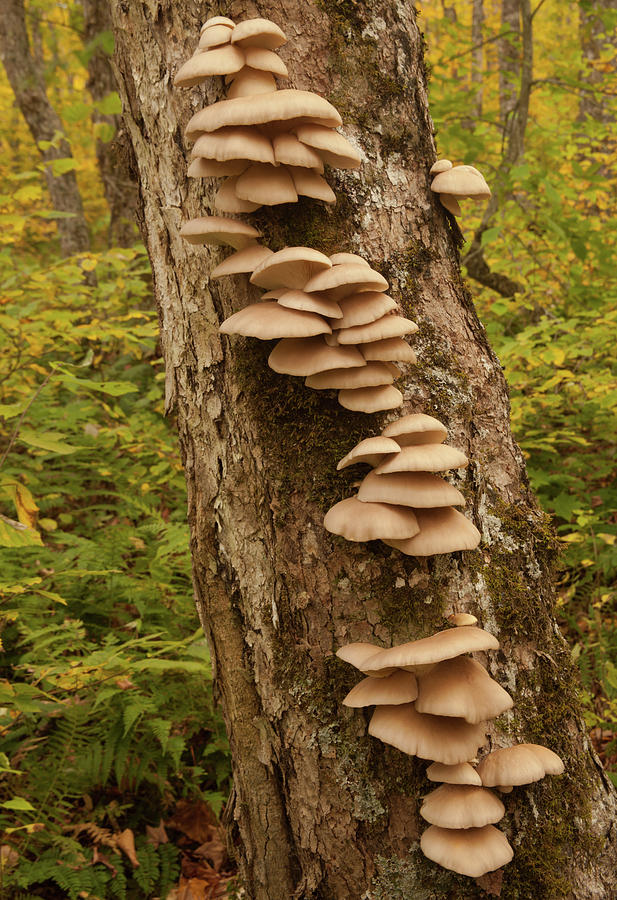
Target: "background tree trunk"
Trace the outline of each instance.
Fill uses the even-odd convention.
[[[429,190],[428,168],[435,158],[419,32],[411,5],[388,2],[236,2],[210,9],[190,0],[111,0],[119,82],[141,182],[141,224],[153,266],[167,374],[167,408],[176,408],[187,479],[197,606],[210,643],[234,758],[235,804],[228,811],[248,896],[261,900],[299,898],[397,900],[484,897],[484,887],[425,861],[419,850],[418,796],[428,790],[422,763],[365,736],[365,716],[340,704],[358,675],[332,655],[343,642],[369,639],[384,645],[427,635],[453,610],[474,612],[501,641],[502,650],[488,659],[489,670],[515,695],[516,708],[491,735],[492,744],[534,739],[556,749],[566,760],[566,775],[509,794],[503,827],[515,847],[515,860],[503,870],[502,896],[513,898],[614,898],[615,796],[590,748],[579,716],[571,657],[551,616],[556,548],[553,533],[529,492],[521,453],[510,436],[506,385],[460,277],[456,246],[461,237]],[[378,432],[383,421],[346,411],[322,393],[270,371],[265,362],[269,347],[255,341],[220,338],[219,321],[257,295],[243,276],[210,284],[208,274],[220,254],[187,245],[177,234],[182,221],[211,209],[203,184],[185,178],[187,149],[182,130],[194,110],[221,97],[221,82],[188,91],[171,88],[172,75],[196,47],[201,21],[216,11],[237,19],[267,15],[282,25],[291,41],[280,52],[291,70],[291,86],[327,94],[343,114],[344,131],[363,148],[366,158],[359,172],[329,174],[339,199],[332,210],[310,200],[252,215],[273,250],[287,244],[308,244],[322,250],[360,250],[390,281],[391,291],[421,327],[415,345],[421,362],[407,376],[405,411],[433,412],[449,426],[451,443],[467,452],[473,463],[458,481],[485,539],[479,551],[421,560],[404,557],[380,544],[353,545],[326,533],[320,522],[331,503],[350,493],[355,474],[336,473],[336,462],[360,438]],[[487,889],[498,891],[501,874],[482,880]]]
[[[54,160],[72,157],[70,146],[62,135],[63,127],[60,119],[48,99],[42,74],[41,63],[32,53],[26,25],[24,4],[23,0],[6,0],[3,10],[2,25],[0,29],[0,55],[20,110],[25,119],[45,163],[45,174],[53,209],[70,215],[57,221],[62,254],[66,256],[89,249],[90,242],[81,199],[74,170],[55,175],[51,164]],[[40,142],[52,142],[50,147],[42,148]]]
[[[501,32],[508,32],[508,36],[502,38],[499,42],[499,79],[500,101],[500,117],[503,124],[516,108],[518,92],[518,83],[520,79],[521,59],[521,5],[520,0],[502,0],[501,9]]]

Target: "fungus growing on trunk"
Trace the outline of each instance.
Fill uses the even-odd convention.
[[[434,164],[429,173],[435,176],[431,184],[431,191],[439,194],[440,201],[445,208],[455,216],[459,217],[463,214],[457,198],[467,197],[478,200],[491,196],[491,191],[482,174],[474,166],[465,165],[453,166],[449,160],[441,160]]]

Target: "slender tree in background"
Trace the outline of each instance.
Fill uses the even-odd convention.
[[[45,174],[53,209],[67,215],[58,219],[58,229],[62,254],[66,256],[89,249],[89,235],[75,173],[72,169],[63,172],[62,162],[54,166],[54,161],[70,160],[72,154],[69,144],[63,136],[63,128],[60,119],[48,99],[42,72],[42,60],[35,57],[29,40],[23,0],[7,0],[3,7],[2,28],[0,28],[0,54],[18,106],[27,123],[45,165]]]
[[[152,262],[166,368],[167,409],[176,410],[188,488],[196,602],[209,642],[233,754],[235,796],[226,811],[248,895],[256,900],[388,898],[480,898],[489,890],[516,898],[614,898],[617,802],[588,743],[580,716],[570,655],[553,620],[555,539],[528,489],[523,459],[510,434],[506,385],[460,277],[457,248],[461,235],[430,192],[428,170],[435,158],[420,37],[411,5],[390,3],[234,2],[214,8],[188,0],[111,0],[118,84],[141,181],[140,223]],[[472,459],[463,488],[485,541],[479,551],[418,561],[372,545],[352,545],[327,535],[320,522],[332,502],[349,493],[350,477],[336,473],[336,462],[357,440],[379,430],[374,418],[352,413],[267,368],[264,350],[249,341],[221,339],[217,324],[250,296],[245,278],[209,283],[213,254],[182,242],[178,232],[182,221],[211,209],[207,188],[185,178],[187,147],[181,133],[193,110],[220,97],[220,84],[185,92],[171,89],[173,72],[193,52],[202,20],[218,12],[239,19],[263,15],[281,23],[291,40],[280,52],[290,69],[292,86],[329,95],[342,113],[346,131],[363,149],[366,159],[359,173],[329,173],[339,199],[331,210],[309,200],[252,216],[271,248],[304,243],[325,251],[358,250],[389,279],[394,294],[421,327],[416,344],[421,364],[408,373],[405,410],[434,413],[448,425],[451,441]],[[366,737],[362,716],[341,708],[341,699],[356,678],[332,653],[349,640],[371,640],[384,645],[427,635],[453,610],[474,612],[501,640],[502,652],[488,666],[515,696],[516,714],[502,725],[511,740],[535,740],[554,748],[566,761],[566,776],[509,796],[505,828],[515,848],[515,860],[500,873],[475,882],[437,868],[419,854],[418,795],[425,790],[424,765]]]
[[[484,5],[483,0],[473,0],[472,13],[472,29],[471,33],[472,49],[472,56],[471,79],[472,85],[475,89],[474,108],[474,115],[479,118],[482,114],[483,102],[482,86],[483,84],[483,43]]]
[[[521,66],[520,50],[521,42],[521,0],[501,0],[501,23],[503,36],[499,42],[499,75],[500,117],[503,124],[516,109]]]

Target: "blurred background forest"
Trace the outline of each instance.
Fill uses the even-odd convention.
[[[216,823],[229,789],[229,756],[222,722],[212,698],[209,658],[192,601],[185,488],[173,425],[163,417],[163,377],[148,260],[131,217],[137,199],[129,175],[110,60],[114,47],[102,0],[26,0],[8,0],[0,46],[6,67],[0,70],[0,587],[1,613],[0,896],[20,897],[174,897],[191,880],[194,897],[220,896],[232,883]],[[562,545],[558,617],[580,667],[586,715],[592,739],[613,779],[617,782],[617,486],[614,479],[617,425],[617,365],[614,346],[617,317],[616,214],[617,10],[614,0],[567,2],[563,0],[431,0],[419,9],[430,72],[430,99],[439,156],[481,168],[495,194],[486,208],[465,202],[461,224],[466,240],[462,253],[467,280],[511,389],[513,431],[527,458],[530,481],[556,528]],[[22,18],[27,30],[18,34],[18,54],[8,47]]]

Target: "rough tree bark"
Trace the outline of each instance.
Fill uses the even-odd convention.
[[[45,167],[45,175],[53,209],[70,215],[57,221],[61,250],[65,257],[89,249],[89,236],[74,170],[55,176],[50,164],[56,159],[71,157],[71,150],[67,141],[62,137],[63,127],[60,119],[50,103],[46,93],[40,61],[32,53],[26,25],[24,0],[6,0],[3,6],[3,17],[0,32],[0,55],[19,108],[40,151]],[[40,149],[40,142],[54,141],[48,149]]]
[[[492,673],[515,694],[516,707],[490,735],[492,744],[520,739],[544,742],[565,757],[566,775],[509,794],[503,827],[515,847],[514,861],[503,870],[503,898],[614,898],[615,796],[589,746],[580,716],[570,655],[553,620],[555,540],[528,487],[523,459],[509,432],[506,384],[460,276],[456,245],[461,236],[430,192],[428,170],[435,157],[420,39],[412,6],[391,0],[232,2],[212,7],[189,0],[112,0],[119,84],[140,174],[142,230],[151,256],[167,372],[167,408],[176,408],[187,481],[196,602],[209,641],[233,754],[236,799],[228,812],[248,896],[257,900],[361,900],[480,898],[499,890],[501,874],[476,884],[425,861],[419,851],[418,795],[428,789],[423,764],[366,736],[364,714],[342,708],[341,699],[358,676],[332,655],[341,643],[369,639],[385,645],[425,635],[444,625],[444,612],[473,611],[501,640],[502,650],[487,661]],[[292,71],[291,85],[327,94],[342,112],[346,133],[361,146],[367,158],[358,173],[329,173],[339,198],[332,210],[310,201],[253,215],[271,247],[303,243],[328,251],[358,249],[389,278],[394,293],[421,328],[415,344],[422,362],[407,375],[405,412],[423,410],[437,415],[449,426],[452,443],[468,452],[473,464],[458,482],[484,538],[481,550],[420,561],[402,556],[380,545],[353,545],[327,535],[320,522],[330,504],[350,492],[353,475],[336,474],[335,463],[358,439],[377,432],[384,422],[345,411],[332,400],[266,368],[267,348],[255,341],[220,339],[218,322],[256,295],[243,277],[209,283],[208,273],[219,253],[189,246],[177,234],[182,221],[211,209],[204,186],[187,180],[183,128],[194,109],[221,97],[221,83],[186,92],[172,89],[171,76],[195,48],[201,21],[214,12],[241,18],[268,15],[283,26],[291,41],[280,52]]]

